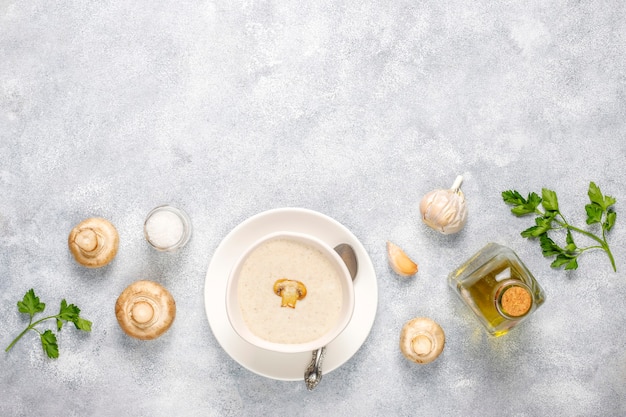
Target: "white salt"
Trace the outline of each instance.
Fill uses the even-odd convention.
[[[149,241],[155,246],[162,249],[170,248],[178,244],[183,236],[184,232],[184,225],[182,219],[174,212],[167,210],[160,210],[153,213],[146,222],[145,229]]]

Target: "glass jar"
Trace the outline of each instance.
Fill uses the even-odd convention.
[[[155,208],[149,212],[144,223],[144,235],[149,244],[159,251],[174,251],[184,246],[188,241],[191,235],[191,223],[189,217],[183,210],[167,205],[163,205]]]
[[[489,333],[494,336],[500,336],[506,334],[509,330],[529,317],[545,300],[545,293],[536,280],[514,251],[496,243],[489,243],[454,271],[449,274],[448,279],[449,284],[465,304],[469,306],[479,320]]]

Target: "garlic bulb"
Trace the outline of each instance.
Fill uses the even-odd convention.
[[[464,194],[460,189],[461,184],[463,180],[463,176],[458,176],[450,189],[440,189],[434,190],[425,195],[420,203],[420,210],[423,221],[430,227],[444,234],[450,234],[455,233],[461,230],[465,224],[467,219],[467,211]]]

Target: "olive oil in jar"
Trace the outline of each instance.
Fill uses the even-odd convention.
[[[545,301],[545,294],[533,276],[515,253],[510,249],[498,244],[490,243],[449,275],[448,280],[450,285],[465,304],[469,306],[479,320],[490,334],[494,336],[501,336],[525,319]]]

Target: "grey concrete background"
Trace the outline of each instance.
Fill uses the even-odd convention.
[[[0,339],[6,347],[28,322],[15,305],[32,286],[52,313],[62,298],[78,305],[95,326],[89,335],[68,328],[61,331],[59,360],[46,359],[33,332],[0,358],[0,416],[280,416],[435,416],[617,416],[626,414],[626,296],[624,226],[626,131],[626,11],[623,1],[336,1],[302,2],[280,1],[0,1]],[[226,234],[244,219],[267,209],[292,206],[317,210],[343,223],[364,243],[375,265],[380,294],[377,317],[368,340],[351,360],[327,376],[313,393],[300,382],[273,381],[240,368],[220,347],[210,331],[204,309],[204,277],[214,251]],[[490,339],[446,285],[446,274],[489,241],[503,243],[516,251],[544,286],[549,299],[529,321],[502,338]],[[584,226],[587,187],[591,180],[616,199],[617,225],[609,236],[619,271],[614,274],[603,252],[585,253],[576,272],[552,270],[536,244],[518,236],[533,219],[516,219],[501,201],[499,192],[513,188],[525,193],[547,187],[556,191],[570,221]],[[116,322],[112,306],[124,287],[140,277],[162,282],[176,298],[179,313],[172,329],[159,340],[141,343],[124,336]],[[115,223],[122,237],[118,257],[106,268],[90,271],[75,264],[66,246],[67,235],[74,224],[96,214]],[[417,205],[426,191],[449,186],[457,174],[464,174],[470,221],[459,235],[440,236],[420,223]],[[142,238],[142,222],[150,208],[167,202],[187,210],[195,228],[185,250],[171,256],[155,252]],[[448,334],[444,354],[430,366],[414,366],[402,358],[397,345],[402,323],[421,314],[437,320]],[[392,273],[386,261],[385,240],[401,245],[421,266],[416,278],[402,279]]]

